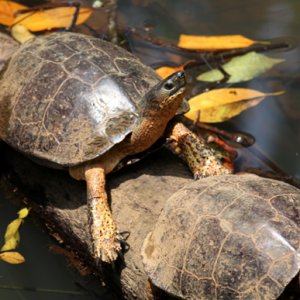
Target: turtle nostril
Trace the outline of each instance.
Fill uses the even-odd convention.
[[[183,78],[185,75],[184,71],[180,71],[177,73],[178,77],[179,77]]]

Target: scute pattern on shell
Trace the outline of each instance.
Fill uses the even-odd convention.
[[[85,35],[70,33],[57,33],[35,39],[24,44],[20,48],[12,57],[0,83],[0,93],[1,105],[7,108],[1,112],[1,136],[5,141],[18,150],[34,157],[49,161],[62,166],[68,166],[75,165],[94,158],[105,152],[115,144],[123,140],[135,127],[140,118],[139,103],[146,92],[159,82],[159,78],[151,68],[144,65],[135,57],[123,49],[105,41]]]
[[[281,293],[290,280],[298,273],[300,264],[300,191],[292,186],[285,183],[248,174],[240,176],[236,175],[215,176],[200,180],[189,185],[177,192],[169,199],[156,224],[153,232],[149,234],[143,245],[142,254],[146,272],[154,284],[174,295],[188,299],[276,299]]]

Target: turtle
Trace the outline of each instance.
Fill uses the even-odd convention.
[[[110,210],[105,189],[105,175],[113,170],[123,158],[143,151],[151,146],[163,133],[169,121],[181,109],[185,110],[187,105],[184,96],[186,81],[184,71],[179,71],[162,80],[151,67],[145,65],[136,57],[124,49],[109,42],[79,33],[60,32],[34,38],[26,42],[13,54],[0,75],[0,139],[40,164],[50,167],[68,170],[73,178],[86,181],[87,189],[87,200],[94,257],[99,261],[110,263],[116,260],[121,250],[122,234],[117,229]]]
[[[0,70],[2,69],[6,62],[12,54],[12,53],[16,51],[19,46],[18,42],[17,42],[5,34],[0,32],[0,55],[1,53],[0,60]]]
[[[252,173],[242,175],[223,175],[210,177],[187,184],[168,199],[153,229],[144,240],[141,252],[145,271],[153,285],[179,298],[188,299],[241,299],[276,299],[294,276],[299,272],[300,262],[300,190],[284,182],[257,176]]]

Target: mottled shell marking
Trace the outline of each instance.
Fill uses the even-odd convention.
[[[285,183],[248,174],[239,176],[235,175],[214,176],[196,181],[184,187],[169,198],[152,232],[148,236],[143,245],[142,254],[146,272],[154,284],[172,294],[185,299],[232,299],[236,300],[257,299],[276,299],[294,276],[299,272],[300,260],[300,191],[294,187]]]
[[[64,166],[72,166],[97,157],[119,142],[134,129],[139,119],[139,103],[146,92],[159,82],[159,78],[151,68],[144,65],[135,57],[123,49],[112,44],[92,37],[71,33],[58,33],[35,39],[24,44],[20,48],[12,57],[0,83],[0,106],[3,107],[1,126],[1,138],[15,148],[29,155]]]

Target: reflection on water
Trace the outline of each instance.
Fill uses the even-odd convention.
[[[299,45],[300,11],[300,4],[299,0],[287,1],[280,0],[248,1],[231,0],[226,2],[217,0],[201,1],[178,1],[170,0],[161,2],[153,1],[152,5],[143,10],[142,17],[135,19],[131,18],[127,19],[134,26],[142,27],[145,20],[155,25],[153,33],[159,36],[166,36],[175,40],[180,33],[216,35],[229,34],[242,34],[256,40],[269,39],[281,37],[290,39],[296,44],[292,51],[284,53],[275,53],[270,55],[286,58],[285,62],[276,66],[272,71],[242,86],[268,92],[273,92],[285,89],[285,95],[278,97],[269,97],[258,106],[251,109],[229,122],[225,127],[248,132],[253,135],[257,141],[256,147],[288,174],[295,176],[300,180],[300,103],[299,99],[300,93],[299,77],[300,71],[299,63],[300,51]],[[135,8],[130,8],[125,0],[121,5],[125,12],[131,11]]]
[[[20,231],[21,239],[21,243],[18,251],[26,258],[26,263],[19,265],[12,265],[0,262],[0,299],[11,300],[41,300],[56,299],[61,300],[74,299],[94,299],[83,290],[79,288],[77,284],[81,279],[69,269],[66,266],[66,262],[64,258],[49,252],[48,248],[50,241],[48,237],[38,228],[31,223],[29,219],[25,221]],[[3,244],[3,237],[6,227],[16,216],[17,208],[4,198],[3,194],[0,194],[0,217],[1,221],[0,226],[0,235],[1,247]]]

